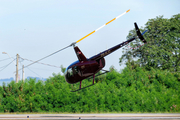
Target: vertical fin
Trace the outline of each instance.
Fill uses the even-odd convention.
[[[87,59],[81,51],[76,45],[74,48],[74,49],[77,56],[80,62],[83,61],[87,61]]]

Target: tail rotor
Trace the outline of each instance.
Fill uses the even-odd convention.
[[[138,37],[142,42],[147,43],[143,36],[144,33],[148,31],[146,29],[141,35],[141,33],[136,23],[137,22],[134,23],[136,31]]]

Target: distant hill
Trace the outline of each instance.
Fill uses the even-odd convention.
[[[0,79],[0,85],[1,87],[3,85],[3,81],[6,85],[12,81],[16,81],[15,80],[12,76],[11,78]],[[32,77],[28,76],[29,77],[25,78],[29,80],[30,78],[35,79],[38,81],[39,80],[47,81],[45,80],[48,78],[46,78]]]
[[[43,80],[44,81],[48,78],[44,78],[34,77],[27,77],[26,79],[30,80],[28,79],[32,78],[30,79],[36,79],[38,81],[39,80]]]
[[[13,79],[15,81],[13,77],[10,78],[0,79],[0,86],[4,85],[3,84],[3,81],[7,86],[7,83],[10,83]]]

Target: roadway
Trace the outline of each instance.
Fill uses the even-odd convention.
[[[164,120],[162,119],[169,120],[180,120],[180,113],[174,114],[162,114],[156,113],[158,114],[0,114],[0,119],[7,120],[23,119],[30,120],[30,119],[35,120],[43,119],[44,120],[50,120],[54,119],[59,120],[57,119],[66,120],[79,120],[79,117],[81,120],[85,119],[87,120],[90,119],[104,119],[102,120],[112,119],[116,120],[121,119],[126,119],[143,120],[150,119],[159,120],[157,119]]]

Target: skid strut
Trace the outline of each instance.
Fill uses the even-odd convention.
[[[97,83],[94,83],[95,79],[95,74],[91,77],[89,78],[90,80],[93,76],[93,82],[92,84],[85,87],[81,88],[82,81],[80,81],[80,84],[79,89],[71,91],[71,92],[75,92],[80,90],[83,89],[84,89],[91,86],[95,85]],[[110,71],[104,70],[101,71],[105,71],[105,72],[98,75],[96,75],[96,78],[98,76],[106,73]]]
[[[94,83],[95,77],[95,73],[93,76],[93,85]]]
[[[81,89],[81,85],[82,81],[80,81],[80,88],[78,89]]]

